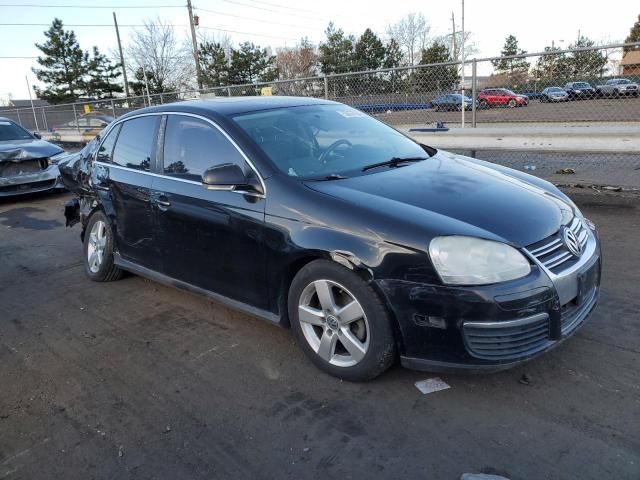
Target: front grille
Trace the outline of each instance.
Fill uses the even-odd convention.
[[[568,304],[563,306],[561,310],[561,332],[563,336],[571,335],[579,326],[583,324],[596,304],[597,299],[598,287],[595,286],[589,293],[582,305],[578,305],[573,301]]]
[[[0,177],[11,177],[32,174],[47,168],[48,164],[47,159],[33,159],[31,160],[26,160],[14,162],[3,162],[0,166]]]
[[[549,317],[545,312],[528,318],[512,321],[484,323],[480,322],[467,322],[463,324],[463,332],[465,343],[470,354],[477,358],[489,360],[511,360],[528,357],[550,346],[549,333]]]
[[[573,265],[579,260],[569,251],[561,237],[560,230],[553,235],[526,247],[527,251],[537,259],[541,264],[554,273],[558,273],[567,268]],[[568,226],[574,233],[578,239],[583,249],[586,245],[588,240],[588,232],[582,221],[579,217],[575,216]]]

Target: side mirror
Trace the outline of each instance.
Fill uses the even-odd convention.
[[[244,186],[248,184],[247,179],[241,167],[236,164],[226,163],[209,168],[202,174],[202,183],[210,189],[221,190],[232,190],[238,186]]]
[[[36,139],[41,139],[42,137],[40,133],[36,131],[35,132],[34,130],[33,135]]]

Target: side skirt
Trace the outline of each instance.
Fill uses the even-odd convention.
[[[270,322],[280,326],[284,326],[282,319],[278,315],[268,311],[254,307],[245,303],[237,301],[216,293],[165,275],[122,258],[119,253],[114,252],[114,262],[116,266],[122,269],[165,285],[172,286],[193,293],[207,297],[214,301],[247,314]]]

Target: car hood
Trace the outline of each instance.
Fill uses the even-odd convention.
[[[49,157],[65,151],[63,149],[53,144],[43,140],[33,139],[22,140],[0,141],[0,162],[5,161],[11,161],[13,162],[32,159]]]
[[[454,230],[442,234],[460,234],[467,229],[454,227],[462,222],[473,229],[480,236],[497,237],[516,246],[523,247],[548,237],[569,221],[574,215],[572,207],[559,196],[536,185],[536,179],[526,180],[527,176],[517,172],[513,175],[492,168],[465,157],[444,152],[439,152],[431,158],[399,168],[381,169],[375,173],[339,180],[306,182],[307,186],[315,190],[392,216],[401,209],[410,210],[418,216],[421,210],[438,215],[427,216],[435,221],[442,216],[458,221],[446,225]],[[431,225],[435,232],[441,226]]]

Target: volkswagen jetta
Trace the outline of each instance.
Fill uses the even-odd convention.
[[[425,146],[356,109],[331,101],[290,97],[256,97],[192,101],[142,109],[119,118],[83,150],[60,165],[64,181],[79,197],[66,206],[67,223],[81,223],[86,274],[95,281],[114,281],[127,271],[198,293],[274,323],[290,326],[303,351],[316,365],[330,374],[349,380],[371,379],[387,369],[399,357],[405,367],[434,370],[453,369],[493,370],[507,368],[534,357],[562,342],[583,323],[596,305],[600,278],[600,246],[595,226],[581,214],[572,201],[550,183],[521,172]]]

